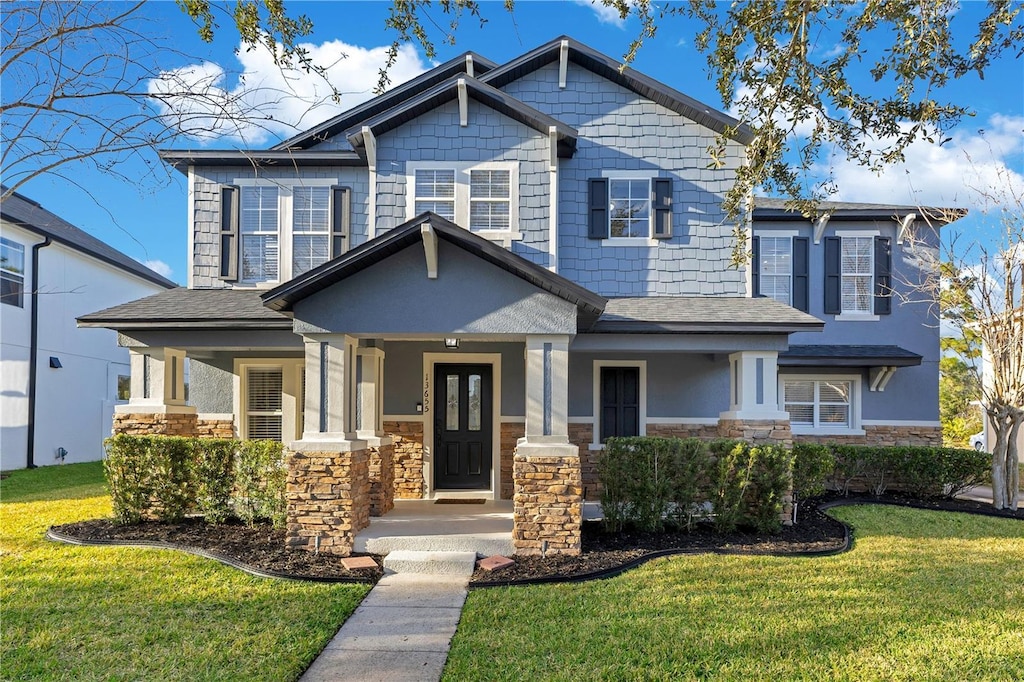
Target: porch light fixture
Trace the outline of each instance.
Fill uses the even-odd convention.
[[[444,338],[444,344],[446,349],[458,349],[459,345],[459,338]]]

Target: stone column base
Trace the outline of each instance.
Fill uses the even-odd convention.
[[[370,515],[376,517],[382,516],[394,508],[395,487],[394,482],[394,464],[393,460],[394,448],[391,443],[369,446]]]
[[[793,439],[789,420],[750,420],[720,419],[718,425],[718,433],[719,437],[745,441],[755,444],[774,444],[783,446],[788,448],[792,447]]]
[[[287,507],[286,547],[344,556],[351,554],[355,535],[369,524],[370,503],[369,450],[361,450],[341,452],[317,451],[289,453],[287,457],[288,474],[286,491]]]
[[[582,478],[579,451],[575,445],[549,444],[531,444],[525,441],[517,446],[513,461],[514,501],[513,541],[516,553],[520,555],[555,554],[578,555],[581,550],[582,501]]]
[[[197,416],[195,412],[162,412],[138,413],[116,412],[113,417],[112,434],[143,435],[190,436],[197,436]]]

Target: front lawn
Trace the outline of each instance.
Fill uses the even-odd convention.
[[[665,679],[947,680],[952,679],[1019,680],[1024,670],[1024,525],[1021,521],[891,507],[863,506],[833,509],[832,513],[856,528],[853,551],[824,559],[695,555],[658,560],[613,579],[591,583],[477,590],[470,594],[445,669],[445,680],[488,679],[588,680]]]
[[[0,483],[0,623],[0,676],[6,680],[287,680],[297,678],[362,599],[370,586],[317,584],[255,578],[218,563],[172,550],[78,547],[45,541],[42,536],[48,526],[111,515],[110,501],[104,489],[101,463],[92,463],[14,472]]]

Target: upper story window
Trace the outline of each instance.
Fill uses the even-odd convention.
[[[809,307],[809,237],[800,237],[797,231],[764,231],[752,237],[752,271],[751,275],[753,295],[771,298],[802,311],[807,312]]]
[[[652,177],[652,173],[647,171],[609,171],[599,178],[591,178],[588,183],[588,238],[593,239],[608,240],[609,245],[650,245],[650,239],[666,239],[672,237],[672,179],[665,177]]]
[[[491,162],[478,164],[433,162],[407,162],[407,187],[411,188],[407,201],[407,217],[411,219],[417,215],[429,211],[486,237],[521,238],[516,229],[518,214],[518,167],[513,162]]]
[[[843,313],[871,314],[873,305],[873,286],[874,270],[872,258],[873,236],[843,237],[841,240],[841,305]]]
[[[286,281],[314,268],[343,253],[347,247],[351,209],[351,192],[349,188],[334,186],[330,180],[305,180],[291,184],[281,181],[238,179],[238,186],[222,186],[220,250],[220,278],[250,284],[271,284]]]
[[[22,308],[24,304],[24,245],[0,236],[0,303]]]

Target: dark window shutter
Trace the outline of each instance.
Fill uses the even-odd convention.
[[[335,186],[331,190],[331,248],[330,257],[335,258],[347,251],[349,247],[351,220],[351,188]]]
[[[219,253],[220,262],[219,278],[226,281],[234,281],[238,280],[239,232],[239,213],[240,189],[236,186],[221,186],[221,217]]]
[[[609,235],[609,221],[608,214],[609,210],[608,189],[608,180],[604,178],[591,178],[589,182],[589,217],[588,238],[593,239],[606,239]]]
[[[752,297],[761,297],[760,286],[760,241],[759,236],[754,235],[751,240],[751,271]]]
[[[891,314],[892,303],[891,254],[891,239],[887,237],[874,237],[874,273],[875,281],[874,312],[877,316]]]
[[[806,237],[794,237],[792,241],[792,270],[793,274],[792,291],[792,303],[793,307],[804,312],[809,312],[809,252],[810,240]]]
[[[824,237],[825,255],[824,314],[841,314],[841,237]]]
[[[611,437],[626,437],[639,435],[639,369],[635,367],[603,367],[601,371],[601,389],[600,442],[604,442]]]
[[[667,239],[672,237],[672,178],[657,178],[652,181],[653,188],[654,224],[653,237],[657,239]]]

